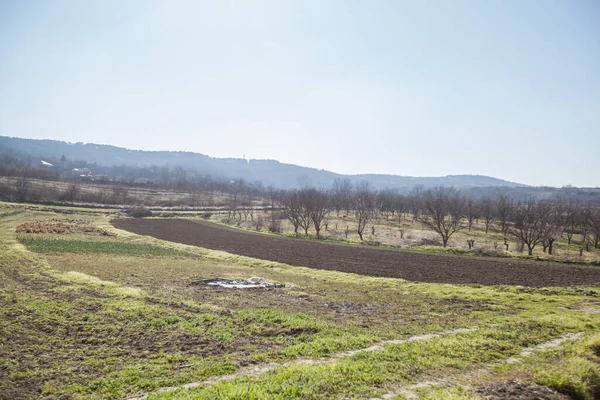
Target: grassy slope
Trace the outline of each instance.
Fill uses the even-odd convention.
[[[214,385],[153,395],[157,398],[312,398],[369,397],[397,391],[401,386],[443,378],[459,383],[451,388],[437,387],[418,389],[421,398],[455,398],[476,397],[471,389],[485,382],[509,377],[542,383],[584,398],[591,396],[594,384],[600,384],[598,361],[600,314],[588,312],[599,305],[574,289],[460,286],[418,283],[299,268],[166,242],[117,230],[117,239],[65,234],[42,246],[43,254],[29,252],[23,244],[34,250],[38,244],[17,241],[15,228],[18,224],[58,216],[47,208],[30,207],[22,213],[0,209],[1,345],[0,393],[7,398],[34,397],[116,398],[231,373],[248,365],[289,362],[302,358],[329,357],[337,352],[364,347],[381,340],[464,327],[481,327],[480,330],[415,342],[384,346],[384,350],[359,354],[329,362],[283,366],[257,377],[244,377]],[[215,275],[238,278],[256,276],[294,285],[292,289],[259,291],[231,290],[189,286],[189,277]],[[525,349],[570,332],[587,332],[584,338],[556,349],[540,352],[520,363],[507,365],[505,361]],[[115,231],[108,223],[110,213],[88,210],[96,226]],[[116,239],[122,248],[137,250],[117,253],[102,246]],[[82,244],[101,253],[63,251]],[[141,249],[165,249],[155,254],[139,254]],[[358,311],[345,311],[342,306],[355,305]],[[360,311],[362,305],[378,311]],[[47,235],[40,235],[42,243],[48,242]]]

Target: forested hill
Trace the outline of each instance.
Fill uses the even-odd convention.
[[[330,187],[336,178],[348,178],[352,181],[369,180],[375,189],[396,189],[401,192],[408,191],[419,184],[426,187],[437,186],[454,186],[458,188],[493,187],[518,187],[523,185],[491,177],[476,175],[452,175],[440,177],[413,177],[397,175],[366,174],[354,175],[343,175],[328,171],[282,163],[274,160],[249,160],[233,158],[214,158],[200,153],[167,151],[149,151],[131,150],[114,146],[82,143],[71,143],[60,141],[15,138],[0,136],[0,153],[21,158],[30,163],[39,163],[43,160],[50,163],[58,163],[63,156],[70,161],[85,161],[92,170],[93,165],[108,166],[127,166],[146,167],[159,166],[181,167],[219,178],[244,179],[250,182],[260,181],[264,184],[280,188],[294,188],[306,185],[321,187]]]

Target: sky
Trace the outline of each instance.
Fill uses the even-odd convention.
[[[342,173],[382,173],[415,176],[441,176],[453,174],[481,174],[532,185],[600,187],[600,2],[596,0],[411,1],[395,0],[209,0],[182,1],[122,0],[0,0],[0,135],[107,144],[135,149],[195,151],[215,157],[270,159]]]

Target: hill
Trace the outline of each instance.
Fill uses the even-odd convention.
[[[439,186],[453,186],[459,188],[498,187],[525,187],[520,184],[482,175],[451,175],[439,177],[416,177],[396,175],[372,174],[347,175],[270,160],[227,158],[215,158],[199,153],[175,151],[150,151],[134,150],[112,146],[79,142],[73,143],[51,140],[26,139],[0,136],[0,153],[25,159],[32,163],[39,163],[43,160],[52,163],[58,162],[63,155],[69,160],[81,160],[93,165],[110,166],[134,166],[139,167],[166,166],[187,168],[216,177],[236,179],[244,179],[250,182],[259,181],[266,185],[287,189],[307,185],[319,187],[330,187],[336,179],[347,178],[354,182],[369,180],[375,189],[394,189],[402,192],[406,192],[419,185],[426,187]]]

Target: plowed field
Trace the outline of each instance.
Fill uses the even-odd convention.
[[[115,227],[143,235],[148,235],[161,239],[210,249],[226,251],[235,254],[297,266],[339,271],[371,276],[401,278],[413,281],[465,284],[500,285],[519,285],[535,287],[585,285],[593,285],[600,284],[600,268],[575,267],[563,265],[468,256],[443,255],[420,252],[339,244],[273,236],[241,231],[208,223],[177,219],[154,219],[142,220],[130,219],[112,221]]]

